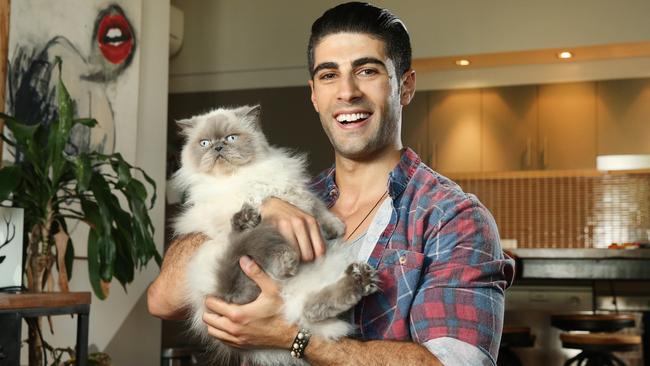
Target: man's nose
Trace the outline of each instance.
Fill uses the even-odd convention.
[[[357,81],[353,75],[341,78],[341,82],[339,84],[338,99],[345,102],[353,102],[361,97],[362,94],[357,83]]]

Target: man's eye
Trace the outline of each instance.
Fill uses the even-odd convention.
[[[229,135],[225,138],[227,142],[231,143],[235,141],[236,141],[238,136],[234,134],[233,135]]]
[[[360,70],[359,74],[365,76],[370,76],[374,75],[378,73],[376,70],[372,69],[363,69],[361,70]]]
[[[210,140],[204,139],[199,142],[199,143],[201,147],[207,147],[211,145],[211,144]]]
[[[319,78],[322,80],[328,80],[332,79],[337,75],[334,73],[322,73]]]

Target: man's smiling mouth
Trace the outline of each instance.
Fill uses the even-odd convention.
[[[336,116],[335,119],[340,123],[345,125],[349,124],[362,122],[369,118],[371,114],[371,113],[364,112],[361,112],[357,113],[343,113]]]

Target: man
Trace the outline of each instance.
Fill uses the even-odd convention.
[[[412,150],[403,148],[400,136],[402,107],[410,103],[415,91],[415,71],[410,68],[411,54],[409,36],[401,21],[385,10],[367,4],[347,3],[328,10],[313,24],[308,51],[309,59],[311,100],[335,152],[335,166],[314,179],[314,189],[347,225],[345,240],[358,247],[358,258],[377,268],[382,282],[380,291],[363,299],[352,314],[358,335],[333,342],[311,337],[303,356],[311,365],[495,365],[501,333],[505,289],[511,279],[513,263],[503,256],[494,219],[474,196],[461,191],[457,185],[427,168]],[[272,347],[289,349],[299,329],[285,322],[280,313],[283,304],[278,287],[254,262],[244,256],[240,262],[243,269],[263,290],[257,300],[245,305],[227,304],[215,298],[207,298],[204,320],[211,335],[235,347]],[[183,316],[179,285],[185,263],[202,238],[197,236],[174,244],[168,252],[160,275],[149,289],[149,307],[152,314],[165,318]],[[322,255],[325,247],[313,218],[288,203],[272,198],[265,202],[261,211],[263,219],[274,223],[280,232],[301,251],[303,261]]]

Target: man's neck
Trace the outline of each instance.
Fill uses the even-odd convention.
[[[401,149],[395,148],[391,148],[380,151],[373,155],[371,159],[361,160],[350,159],[337,155],[335,160],[336,168],[336,181],[340,194],[339,199],[343,199],[351,203],[360,201],[364,201],[371,197],[375,197],[385,192],[387,188],[388,175],[395,167],[399,163],[401,156]]]

